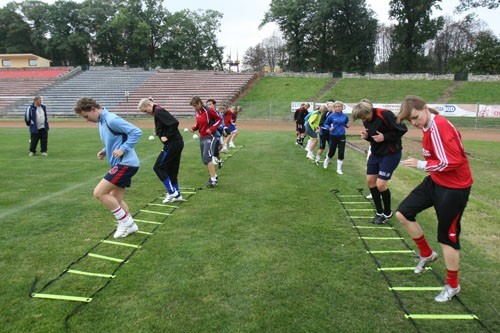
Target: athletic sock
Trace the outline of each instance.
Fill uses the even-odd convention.
[[[343,160],[337,160],[337,170],[340,171],[342,170]]]
[[[122,206],[118,206],[116,209],[111,211],[118,222],[123,222],[127,221],[129,216],[121,207]]]
[[[389,189],[386,190],[380,193],[380,194],[382,198],[384,209],[383,211],[386,216],[390,216],[392,212],[391,207],[391,194]]]
[[[459,284],[458,279],[458,270],[456,271],[448,270],[447,268],[447,275],[446,284],[453,288],[457,288]]]
[[[383,212],[382,204],[380,196],[380,193],[377,187],[374,187],[369,189],[372,196],[373,201],[376,208],[377,214],[382,214]]]
[[[423,234],[421,237],[417,238],[413,238],[414,241],[419,249],[420,255],[423,257],[428,257],[432,255],[432,250],[426,240],[425,236]]]

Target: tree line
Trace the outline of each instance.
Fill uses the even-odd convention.
[[[0,53],[33,53],[51,60],[53,66],[75,66],[102,65],[106,66],[155,67],[182,69],[223,69],[223,48],[218,45],[216,35],[219,30],[222,13],[213,10],[199,11],[184,10],[172,13],[163,7],[162,1],[150,0],[86,0],[80,3],[69,1],[56,1],[53,5],[39,1],[27,0],[22,2],[10,2],[0,9]]]
[[[390,25],[378,21],[364,0],[272,0],[260,26],[274,21],[280,30],[245,52],[242,65],[257,72],[267,66],[273,69],[279,67],[288,71],[349,72],[422,72],[455,73],[466,72],[500,74],[500,39],[485,27],[478,17],[472,14],[460,22],[442,16],[432,17],[433,10],[440,9],[441,0],[390,0],[389,17],[397,23]],[[0,53],[33,53],[51,60],[54,66],[86,66],[90,65],[173,68],[177,69],[220,70],[224,68],[224,48],[218,44],[217,36],[223,14],[215,10],[195,11],[187,9],[173,13],[165,9],[161,0],[85,0],[79,3],[61,0],[51,4],[33,0],[26,0],[21,2],[11,2],[0,9]],[[456,10],[464,12],[472,8],[485,7],[491,10],[498,9],[500,2],[496,0],[461,0]]]
[[[432,17],[433,10],[440,10],[441,0],[390,0],[389,5],[389,18],[397,23],[390,25],[377,21],[374,12],[366,6],[366,0],[272,0],[270,7],[262,21],[261,26],[274,21],[279,27],[280,31],[255,46],[248,49],[242,60],[256,71],[268,65],[272,69],[278,66],[287,71],[304,71],[327,72],[347,71],[354,72],[391,72],[395,73],[416,72],[452,73],[468,72],[496,74],[500,73],[500,40],[493,32],[485,28],[481,20],[474,14],[467,15],[463,21],[454,21],[448,17]],[[455,12],[464,12],[472,8],[483,7],[495,11],[500,5],[499,0],[461,0]]]

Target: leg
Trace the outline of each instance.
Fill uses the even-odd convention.
[[[95,198],[101,202],[108,210],[113,211],[120,206],[120,201],[123,201],[123,194],[125,190],[124,188],[121,188],[104,179],[102,179],[96,187],[93,194]]]
[[[41,149],[41,153],[45,153],[47,152],[48,136],[48,132],[46,129],[42,129],[38,132],[40,132],[40,139]]]
[[[39,134],[37,133],[31,133],[30,136],[30,152],[34,154],[36,153],[36,149],[38,144],[39,138]]]

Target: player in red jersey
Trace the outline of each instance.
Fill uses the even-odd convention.
[[[417,214],[424,210],[433,206],[436,212],[438,223],[438,240],[443,251],[447,272],[445,288],[434,298],[438,302],[445,302],[451,300],[460,290],[460,285],[458,280],[461,221],[462,216],[468,200],[473,181],[468,161],[461,140],[460,134],[448,120],[438,114],[437,110],[430,108],[419,96],[407,96],[401,106],[398,121],[408,120],[423,132],[422,147],[425,160],[419,160],[411,157],[401,162],[402,165],[425,170],[429,175],[402,201],[397,210],[396,216],[415,242],[419,249],[420,257],[414,272],[418,274],[425,271],[425,266],[438,258],[438,254],[431,249],[425,238],[422,228],[416,220]]]

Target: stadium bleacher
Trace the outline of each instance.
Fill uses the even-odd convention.
[[[32,99],[37,92],[53,84],[58,80],[62,79],[72,71],[72,68],[66,67],[56,67],[52,68],[4,68],[0,69],[0,114],[7,111],[8,107],[20,103],[26,99]]]
[[[177,116],[193,116],[193,110],[189,103],[193,95],[198,95],[204,100],[212,98],[219,102],[233,102],[258,75],[254,73],[233,73],[209,71],[169,70],[151,70],[119,68],[92,67],[87,71],[81,72],[66,79],[51,83],[37,90],[32,88],[27,89],[18,95],[26,97],[21,101],[17,101],[14,106],[10,105],[8,109],[8,115],[14,117],[23,115],[34,94],[42,96],[51,116],[66,117],[76,117],[72,110],[76,100],[83,96],[95,98],[100,104],[117,113],[128,116],[145,116],[136,110],[139,100],[145,97],[153,97],[156,103],[170,111]],[[0,79],[0,84],[4,84],[6,80]],[[0,93],[0,102],[3,97]]]

